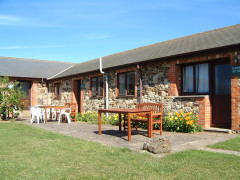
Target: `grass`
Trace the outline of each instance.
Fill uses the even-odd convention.
[[[236,151],[240,152],[240,136],[237,137],[223,142],[220,142],[212,145],[208,145],[208,147],[216,149],[220,149],[229,150]]]
[[[240,157],[233,155],[221,154],[195,150],[191,150],[183,152],[168,155],[163,158],[158,159],[153,157],[148,154],[138,154],[127,149],[110,147],[95,143],[55,133],[49,132],[45,130],[18,123],[13,123],[0,123],[0,173],[1,179],[239,179]]]

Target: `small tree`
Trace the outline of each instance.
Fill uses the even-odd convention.
[[[20,91],[19,82],[16,81],[12,83],[10,82],[9,77],[3,77],[5,78],[0,78],[0,110],[3,115],[3,119],[6,119],[7,115],[9,115],[9,112],[13,112],[13,109],[16,107],[23,109],[24,104],[21,103],[21,100],[26,96],[25,92]]]

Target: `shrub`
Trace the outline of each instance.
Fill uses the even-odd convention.
[[[24,92],[22,92],[19,86],[19,82],[16,81],[11,83],[8,77],[2,77],[4,78],[0,78],[0,110],[3,115],[3,119],[6,119],[6,116],[10,113],[8,112],[13,112],[14,107],[15,108],[19,108],[22,109],[24,105],[21,101],[26,95]]]
[[[84,113],[78,113],[76,117],[77,122],[78,121],[81,121],[90,123],[94,124],[98,124],[98,115],[97,111],[88,111]],[[119,115],[117,114],[109,114],[108,118],[105,114],[102,114],[101,119],[101,123],[104,124],[118,125],[119,121]]]
[[[168,113],[168,115],[164,117],[163,126],[163,128],[165,131],[178,132],[194,133],[195,132],[202,131],[203,129],[201,125],[200,127],[197,123],[198,116],[191,112],[184,113],[183,109],[180,113],[176,112],[174,113],[172,112]]]

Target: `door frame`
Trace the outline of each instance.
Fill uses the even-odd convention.
[[[84,92],[83,94],[84,90],[83,89],[79,90],[79,83],[80,81],[82,84],[82,79],[84,78],[76,78],[72,79],[73,86],[73,90],[71,91],[73,91],[72,95],[75,96],[71,99],[73,99],[73,103],[76,103],[77,105],[77,112],[80,113],[84,111],[83,107],[84,97]]]
[[[212,127],[225,128],[227,127],[221,127],[218,125],[213,123],[214,121],[215,115],[214,111],[215,105],[213,99],[215,95],[215,79],[216,81],[215,72],[215,66],[218,65],[227,64],[231,65],[230,62],[230,58],[223,58],[225,59],[213,61],[209,63],[211,68],[210,69],[209,73],[210,77],[209,76],[210,86],[210,98],[211,96],[210,100],[212,105],[211,111],[212,115],[211,122],[210,126]],[[230,129],[231,127],[232,122],[231,119],[231,114],[230,116],[229,118],[230,124]],[[231,111],[232,106],[230,102],[230,114],[232,110]],[[230,100],[231,102],[231,93],[230,95]],[[230,80],[231,82],[231,77]]]

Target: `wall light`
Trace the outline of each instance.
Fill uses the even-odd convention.
[[[236,59],[235,57],[234,62],[236,65],[239,63],[239,59],[237,58]]]

